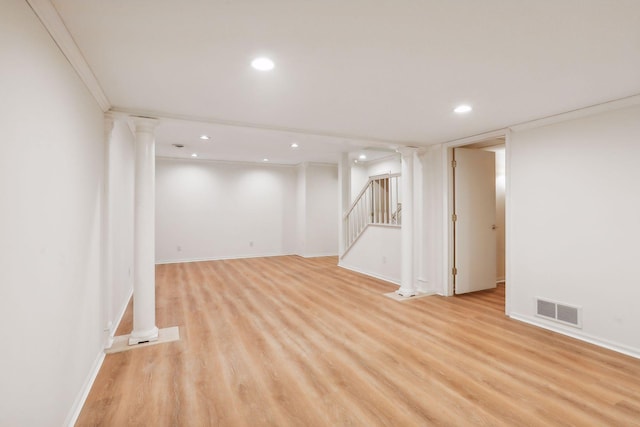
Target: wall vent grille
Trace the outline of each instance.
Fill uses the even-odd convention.
[[[536,314],[537,316],[565,324],[575,327],[582,328],[582,311],[581,307],[574,306],[546,299],[536,298]]]

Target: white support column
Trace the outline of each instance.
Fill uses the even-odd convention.
[[[132,118],[135,125],[135,202],[134,225],[134,260],[133,329],[129,339],[129,345],[158,340],[158,331],[155,318],[155,144],[154,129],[158,120],[147,118]]]
[[[338,172],[338,183],[339,187],[338,192],[339,196],[338,207],[339,205],[338,220],[338,230],[339,236],[338,253],[341,258],[343,256],[346,248],[346,243],[344,214],[350,208],[351,188],[351,165],[349,161],[349,154],[345,152],[341,154]]]
[[[113,298],[112,294],[113,282],[113,251],[112,228],[113,213],[111,191],[111,137],[114,124],[114,117],[110,114],[105,112],[104,119],[104,136],[103,147],[104,151],[103,192],[103,217],[102,240],[103,244],[102,249],[103,253],[102,262],[103,296],[104,342],[103,344],[106,349],[112,345],[113,323],[112,315],[113,311]]]
[[[425,191],[424,180],[425,176],[424,171],[424,162],[426,150],[420,149],[414,153],[414,212],[414,237],[414,267],[415,280],[417,292],[426,293],[429,291],[426,271],[425,229],[424,196]]]
[[[399,296],[408,297],[415,296],[417,293],[415,285],[414,262],[414,202],[413,198],[414,184],[414,155],[416,150],[411,148],[403,148],[399,150],[401,157],[401,200],[402,204],[401,235],[401,286],[396,292]]]

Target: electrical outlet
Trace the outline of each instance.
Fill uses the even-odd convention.
[[[249,244],[250,247],[253,247],[254,246],[254,242],[252,241],[250,241]]]
[[[386,256],[383,256],[382,259],[382,263],[385,264],[387,263],[387,259]]]
[[[177,251],[180,252],[182,251],[181,245],[180,247],[178,244],[177,249]]]

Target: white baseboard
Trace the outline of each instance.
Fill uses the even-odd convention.
[[[329,253],[309,254],[303,254],[305,255],[299,254],[298,255],[304,258],[311,258],[322,257],[337,256],[339,255],[335,252],[331,252]]]
[[[238,255],[225,256],[215,257],[193,258],[188,258],[168,260],[157,260],[156,265],[183,263],[197,262],[216,261],[222,260],[243,259],[255,258],[272,257],[284,256],[297,255],[293,253],[266,253],[264,254]]]
[[[524,315],[511,313],[509,316],[510,318],[564,335],[601,347],[620,353],[639,359],[640,359],[640,349],[634,348],[589,335],[582,332],[576,332],[572,327],[572,330],[565,329],[557,325],[548,323],[541,319]]]
[[[104,349],[99,352],[99,353],[94,362],[88,376],[85,381],[79,394],[74,403],[64,424],[65,426],[73,427],[76,422],[85,403],[89,393],[104,361],[105,355]],[[121,322],[127,307],[133,295],[133,289],[131,289],[120,310],[117,318],[109,331],[108,343],[106,347],[110,347],[113,341],[114,334]]]
[[[76,398],[72,407],[64,423],[65,426],[73,427],[77,421],[78,418],[101,367],[105,357],[105,352],[101,349],[95,360],[91,369],[82,387],[80,392]]]
[[[374,273],[369,272],[353,267],[345,265],[339,262],[338,266],[342,268],[362,274],[378,279],[391,283],[395,285],[400,286],[400,282],[397,280]]]

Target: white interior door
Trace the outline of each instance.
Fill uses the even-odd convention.
[[[454,225],[454,264],[456,271],[454,278],[455,293],[459,294],[477,291],[496,287],[496,246],[495,223],[496,214],[495,183],[495,152],[460,148],[455,148],[454,153],[455,164],[454,173],[454,211],[456,218]]]

